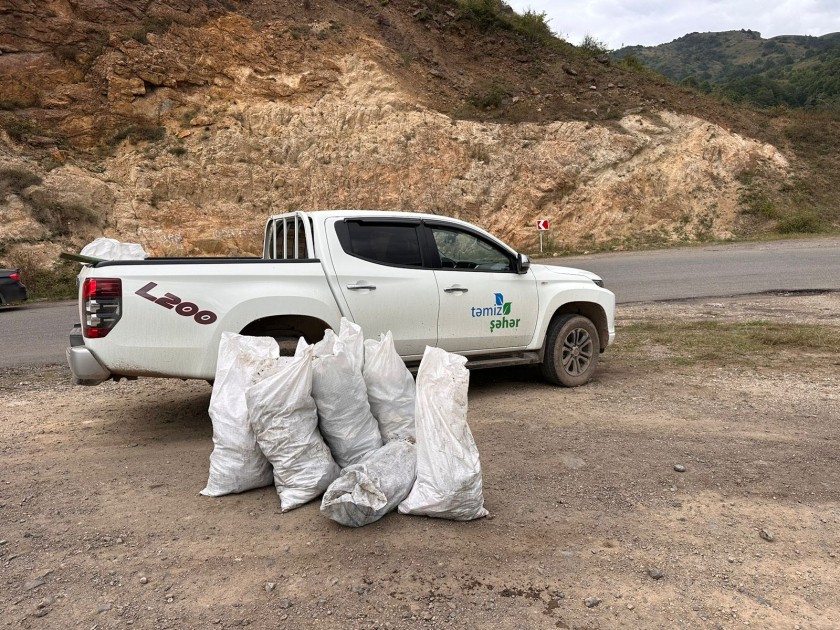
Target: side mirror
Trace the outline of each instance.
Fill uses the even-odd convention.
[[[530,261],[527,255],[519,253],[516,258],[516,272],[519,274],[526,274],[530,267]]]

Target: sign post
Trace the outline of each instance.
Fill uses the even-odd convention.
[[[537,229],[539,233],[540,247],[540,253],[543,254],[543,232],[549,230],[549,221],[545,219],[540,219],[536,221],[537,225]]]

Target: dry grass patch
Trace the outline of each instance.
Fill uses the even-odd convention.
[[[713,363],[718,366],[753,365],[780,361],[780,354],[786,358],[790,355],[834,354],[836,360],[840,355],[840,327],[828,325],[776,323],[760,320],[743,322],[687,321],[635,322],[619,328],[614,354],[619,358],[655,361],[665,359],[676,365],[692,365],[705,362]],[[653,347],[657,352],[649,352]]]

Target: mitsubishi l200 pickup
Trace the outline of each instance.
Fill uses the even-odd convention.
[[[536,264],[485,231],[464,221],[427,214],[371,211],[292,212],[270,217],[266,225],[263,256],[248,258],[148,258],[144,260],[98,261],[84,266],[80,275],[79,306],[80,324],[71,335],[68,359],[76,383],[90,385],[124,377],[165,377],[213,380],[220,337],[224,331],[277,338],[282,348],[292,348],[301,335],[311,342],[319,341],[327,328],[337,329],[342,316],[360,325],[369,339],[390,330],[397,350],[408,366],[417,365],[428,345],[466,356],[470,368],[539,364],[546,380],[556,385],[579,386],[589,381],[595,371],[600,355],[614,339],[615,296],[596,275],[583,270]]]

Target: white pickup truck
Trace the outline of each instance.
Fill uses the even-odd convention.
[[[312,342],[320,340],[326,328],[337,328],[342,316],[360,325],[368,338],[391,329],[397,350],[409,367],[417,365],[427,344],[465,355],[471,368],[539,364],[547,381],[574,387],[586,383],[594,374],[599,356],[614,339],[615,298],[597,275],[577,269],[531,264],[528,259],[484,231],[466,222],[434,215],[395,212],[327,211],[290,213],[271,217],[266,224],[264,252],[261,258],[151,258],[128,261],[99,261],[85,266],[80,275],[79,307],[81,323],[71,334],[67,356],[76,384],[94,385],[111,378],[147,376],[213,380],[220,337],[223,331],[276,338],[284,349],[302,335]]]

